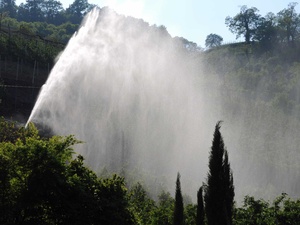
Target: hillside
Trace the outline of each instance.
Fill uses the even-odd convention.
[[[234,130],[227,130],[230,141],[229,147],[233,150],[236,172],[240,185],[244,187],[243,194],[252,193],[256,196],[261,196],[265,198],[281,191],[285,191],[295,196],[299,193],[300,188],[298,184],[300,179],[298,162],[300,158],[298,150],[300,144],[298,138],[300,123],[299,119],[300,111],[300,76],[299,43],[295,42],[292,47],[284,43],[267,50],[258,43],[248,44],[243,43],[223,46],[204,52],[202,56],[204,72],[208,78],[205,83],[212,91],[208,100],[219,99],[218,103],[220,106],[216,107],[219,111],[220,118],[224,119]],[[243,174],[247,174],[246,178]]]
[[[19,29],[2,26],[0,32],[0,79],[1,87],[0,91],[1,105],[0,111],[1,115],[8,117],[13,117],[18,116],[24,119],[28,117],[41,87],[45,82],[51,69],[54,64],[54,59],[59,52],[63,50],[64,44],[47,40],[40,36],[33,34],[29,34]]]
[[[228,224],[285,224],[300,225],[300,156],[299,152],[300,102],[300,33],[289,39],[282,34],[282,27],[276,24],[277,31],[270,43],[267,38],[247,37],[245,42],[225,45],[217,44],[204,49],[181,37],[172,37],[164,26],[150,25],[143,20],[120,15],[107,8],[97,8],[89,14],[80,26],[70,22],[70,10],[58,12],[60,24],[47,23],[48,17],[37,17],[38,21],[21,21],[6,15],[0,22],[0,178],[0,208],[4,213],[0,214],[0,223],[8,224],[169,224],[181,220],[188,225],[195,225],[200,213],[203,221],[199,224],[210,224],[216,216],[215,212],[226,212],[223,219],[215,224],[232,219]],[[221,202],[223,206],[218,208],[209,206]],[[28,121],[26,129],[21,124]],[[176,173],[176,193],[174,190]]]
[[[292,45],[283,42],[267,49],[260,42],[240,43],[220,46],[201,52],[196,45],[183,38],[171,38],[165,27],[150,26],[142,20],[127,18],[132,23],[151,33],[150,40],[159,49],[160,44],[156,44],[162,38],[168,41],[185,56],[185,67],[193,66],[189,72],[195,75],[195,84],[204,96],[206,108],[201,111],[205,116],[209,115],[209,120],[224,120],[229,127],[226,131],[229,140],[228,146],[233,162],[233,168],[237,168],[235,174],[237,178],[236,183],[238,187],[244,186],[244,190],[239,195],[252,194],[265,197],[272,197],[279,194],[280,190],[284,190],[293,196],[300,190],[298,183],[300,176],[297,163],[300,159],[297,149],[299,145],[298,136],[300,98],[299,97],[299,44],[295,41]],[[63,50],[64,45],[59,42],[51,41],[35,33],[28,34],[19,28],[14,29],[3,26],[0,37],[1,57],[1,104],[1,115],[14,118],[25,122],[29,116],[40,89],[46,80],[58,53]],[[243,177],[246,172],[247,178]]]
[[[226,45],[204,52],[204,62],[208,66],[204,69],[207,74],[215,75],[222,77],[223,87],[229,91],[233,91],[240,92],[241,95],[245,95],[253,100],[266,103],[274,107],[287,113],[295,113],[299,108],[299,84],[300,42],[296,42],[291,46],[285,43],[279,44],[266,51],[263,46],[259,43],[254,42],[250,44],[240,43],[241,44]]]

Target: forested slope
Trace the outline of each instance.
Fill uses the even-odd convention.
[[[266,42],[254,39],[249,42],[218,46],[205,51],[200,50],[196,45],[183,38],[173,38],[174,42],[180,43],[181,49],[192,61],[199,64],[198,76],[194,83],[206,91],[206,101],[215,103],[210,109],[213,115],[217,115],[218,119],[225,119],[225,123],[234,130],[224,128],[225,140],[232,164],[235,187],[243,187],[244,206],[235,205],[233,215],[233,224],[299,224],[299,200],[289,199],[285,193],[281,195],[277,192],[286,192],[294,198],[299,198],[300,187],[299,152],[300,76],[300,44],[296,38],[292,41],[279,41],[266,46]],[[114,224],[172,224],[174,204],[174,199],[169,192],[163,191],[154,201],[145,186],[117,176],[109,176],[104,173],[98,176],[84,165],[82,156],[73,157],[72,145],[78,143],[72,136],[64,138],[60,137],[45,138],[38,135],[38,131],[31,124],[28,130],[1,119],[0,159],[1,163],[1,208],[5,212],[0,219],[4,223],[17,224],[21,223],[60,224],[71,223],[76,224],[93,224],[98,222]],[[57,26],[44,21],[34,22],[21,22],[7,16],[2,21],[0,37],[0,82],[5,85],[0,85],[0,114],[9,117],[17,113],[27,117],[33,105],[39,89],[45,81],[54,63],[55,56],[63,50],[66,42],[77,28],[79,24],[63,23]],[[184,196],[184,220],[186,224],[195,224],[196,208],[188,196]],[[266,196],[276,200],[268,202],[249,196]],[[153,27],[163,35],[169,35],[165,27]],[[280,197],[274,198],[274,194]]]

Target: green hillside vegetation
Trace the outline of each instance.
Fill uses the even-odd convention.
[[[296,3],[290,3],[287,8],[282,10],[276,14],[270,13],[261,17],[258,8],[242,6],[237,16],[225,18],[225,23],[232,32],[245,38],[245,42],[226,45],[222,45],[218,35],[208,35],[206,44],[209,50],[203,51],[197,44],[176,36],[173,40],[184,46],[185,50],[199,56],[205,66],[199,73],[203,73],[211,79],[217,78],[222,80],[222,88],[229,92],[236,92],[236,95],[245,96],[259,102],[264,102],[289,114],[299,112],[299,92],[297,88],[299,84],[300,38],[300,17],[295,10]],[[33,64],[35,59],[49,71],[53,65],[54,60],[58,53],[63,50],[66,43],[78,28],[82,17],[94,6],[85,1],[75,1],[65,10],[58,1],[33,1],[28,0],[17,7],[13,1],[3,1],[0,10],[0,38],[1,60],[8,58],[15,62],[20,59]],[[162,34],[166,33],[170,36],[164,26],[156,27]],[[32,15],[32,10],[36,10],[40,13],[36,17]],[[248,24],[242,23],[246,17]],[[55,7],[51,11],[50,3]],[[56,14],[50,16],[50,11]],[[50,21],[49,17],[56,18]]]
[[[205,71],[208,74],[216,74],[221,77],[223,87],[229,91],[236,91],[240,94],[259,102],[263,102],[268,104],[289,114],[299,111],[299,88],[300,36],[300,16],[295,10],[296,3],[290,3],[287,8],[282,10],[276,14],[270,12],[265,16],[261,16],[258,9],[254,7],[250,8],[246,6],[242,6],[239,13],[233,17],[226,17],[225,22],[229,29],[239,37],[243,36],[246,42],[213,47],[206,51],[203,58],[206,64]]]
[[[37,31],[33,31],[38,28],[31,27],[34,23],[31,24],[27,23],[19,23],[14,19],[7,19],[8,23],[12,24],[11,21],[14,21],[13,26],[3,26],[0,35],[1,58],[7,57],[13,60],[18,58],[23,59],[28,63],[33,62],[37,59],[42,65],[46,65],[50,63],[52,67],[55,56],[64,49],[64,44],[60,42],[52,41],[50,40],[54,38],[50,38],[36,35]],[[69,35],[66,40],[67,40],[71,37]]]
[[[222,106],[233,124],[238,115],[244,114],[243,125],[249,129],[238,134],[237,140],[249,147],[242,160],[252,163],[254,173],[264,170],[273,171],[270,176],[280,177],[280,182],[285,182],[284,172],[293,170],[299,178],[299,148],[296,141],[298,137],[300,109],[300,16],[295,10],[295,3],[290,3],[287,8],[275,14],[270,13],[263,17],[256,8],[241,7],[241,11],[236,16],[226,18],[225,23],[234,33],[245,38],[245,42],[223,45],[219,36],[210,35],[206,50],[183,38],[176,37],[172,40],[192,59],[202,65],[199,74],[205,74],[206,79],[204,83],[199,82],[202,88],[209,87],[220,92],[209,92],[207,101],[214,99],[223,99]],[[148,188],[142,185],[143,181],[133,181],[118,175],[97,174],[85,165],[84,158],[73,151],[72,146],[81,143],[72,136],[62,137],[42,137],[32,123],[27,129],[15,123],[0,119],[0,224],[167,224],[173,224],[176,201],[174,197],[176,174],[174,174],[174,194],[164,191],[158,196],[149,196]],[[44,83],[54,63],[55,58],[64,48],[66,43],[78,28],[83,16],[94,6],[85,1],[76,0],[67,9],[63,9],[60,2],[54,0],[40,1],[28,0],[17,7],[14,0],[10,1],[2,0],[0,8],[0,100],[1,114],[8,117],[17,111],[27,117],[34,103],[38,90],[34,96],[32,91],[18,93],[10,91],[8,86],[21,85],[38,88]],[[272,201],[257,199],[251,196],[245,196],[242,207],[233,203],[232,216],[225,224],[244,225],[300,224],[300,200],[294,199],[283,193]],[[197,220],[199,211],[205,214],[183,194],[183,224],[209,224],[207,218]],[[280,140],[288,129],[292,133],[281,146],[274,145],[274,138]],[[262,136],[257,125],[264,119],[265,130],[274,131],[274,136],[264,133]],[[253,22],[249,29],[239,21],[244,16],[249,16]],[[286,156],[283,161],[272,160],[274,155],[286,149]],[[26,93],[31,96],[16,106],[16,98]],[[154,26],[163,35],[169,35],[166,28]],[[263,150],[257,147],[257,142],[265,142]],[[262,177],[256,183],[263,183],[266,178]],[[176,189],[180,189],[179,177]],[[10,107],[10,111],[1,111]],[[204,184],[203,191],[207,190]],[[255,117],[257,122],[253,123]],[[243,101],[243,105],[238,104]]]
[[[258,102],[263,102],[284,112],[290,114],[294,112],[299,112],[299,93],[298,93],[300,78],[299,74],[300,64],[299,49],[300,51],[300,42],[295,42],[292,47],[282,44],[277,46],[267,51],[262,51],[259,43],[246,44],[242,43],[234,45],[228,45],[220,47],[216,49],[205,52],[203,58],[207,65],[204,69],[206,74],[209,76],[221,78],[222,82],[222,87],[229,92],[236,92],[236,94],[244,96]]]
[[[84,158],[80,155],[76,155],[72,147],[81,143],[72,136],[63,136],[41,137],[32,123],[26,129],[14,122],[7,121],[1,118],[0,123],[0,207],[1,211],[0,218],[0,224],[138,224],[167,225],[178,224],[173,220],[178,212],[177,202],[170,193],[164,191],[158,196],[156,201],[150,198],[145,186],[138,182],[129,187],[125,178],[115,175],[99,177],[84,164]],[[272,202],[269,202],[249,196],[245,197],[243,206],[239,207],[232,205],[232,224],[237,225],[241,224],[245,225],[262,224],[271,225],[275,224],[282,225],[290,224],[295,225],[300,223],[300,201],[290,199],[286,194],[282,194]],[[197,205],[187,201],[180,191],[180,177],[177,176],[176,189],[174,181],[174,193],[180,196],[183,205],[180,224],[192,225],[199,224],[207,224],[203,221],[210,221],[208,224],[213,224],[214,217],[202,221],[197,220]],[[220,134],[214,136],[214,155],[217,151]],[[205,188],[205,192],[209,185],[214,185],[209,183]],[[217,123],[217,133],[220,127]]]

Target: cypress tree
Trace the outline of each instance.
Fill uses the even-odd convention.
[[[233,178],[232,174],[228,160],[228,154],[225,148],[224,142],[222,136],[220,132],[220,128],[221,120],[216,125],[210,154],[209,159],[209,170],[207,179],[207,183],[205,191],[204,199],[205,203],[205,208],[207,219],[208,225],[232,225],[232,213],[234,194]]]
[[[197,194],[197,210],[196,225],[204,225],[204,212],[203,195],[203,187],[201,186],[198,191]]]
[[[227,150],[225,150],[224,155],[223,167],[224,175],[224,184],[225,202],[226,205],[225,210],[226,208],[225,214],[226,212],[225,217],[227,221],[226,225],[227,224],[232,224],[232,220],[233,208],[234,200],[235,192],[234,194],[233,176],[232,172],[230,168],[230,164],[228,160],[228,154]]]
[[[176,185],[175,202],[174,215],[174,219],[173,224],[176,225],[183,225],[184,221],[183,211],[184,213],[183,200],[181,190],[180,178],[180,174],[178,172],[177,176]]]

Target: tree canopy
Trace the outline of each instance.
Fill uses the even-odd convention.
[[[218,155],[219,166],[213,166],[210,159],[209,174],[213,175],[218,167],[221,180],[214,176],[215,184],[219,182],[219,186],[208,186],[213,183],[208,181],[204,189],[204,194],[205,205],[202,201],[202,186],[197,192],[197,205],[190,203],[184,205],[180,186],[179,173],[177,176],[175,198],[171,196],[169,192],[162,191],[156,201],[151,198],[142,184],[138,183],[129,189],[126,184],[125,179],[115,174],[110,176],[100,177],[84,165],[84,158],[80,155],[75,155],[72,145],[81,143],[72,136],[63,137],[59,136],[45,137],[40,136],[38,130],[31,123],[26,129],[19,124],[0,118],[0,223],[5,224],[117,224],[171,225],[175,223],[188,225],[221,224],[250,225],[254,224],[279,225],[298,225],[300,221],[300,201],[288,198],[287,194],[280,195],[271,203],[249,196],[245,196],[243,206],[237,207],[232,205],[233,193],[232,179],[227,179],[231,176],[228,158],[225,148],[222,155],[223,141],[219,131],[220,123],[216,125],[212,149],[218,149],[214,156]],[[220,210],[209,213],[210,208],[217,205],[224,206]],[[227,216],[232,212],[232,222]],[[214,202],[207,202],[214,195]],[[204,207],[208,219],[205,218]],[[211,222],[213,214],[215,222]],[[228,207],[232,207],[230,212]],[[222,215],[222,219],[217,219]]]
[[[67,22],[71,22],[75,24],[80,24],[84,15],[97,5],[89,4],[87,0],[75,0],[68,8],[64,9],[61,2],[57,0],[28,0],[24,3],[22,3],[18,6],[16,5],[15,0],[3,0],[0,4],[0,13],[7,13],[11,18],[16,18],[20,21],[33,22],[45,22],[57,25],[60,25]]]
[[[73,158],[74,153],[72,146],[79,143],[73,136],[62,137],[58,136],[54,136],[50,138],[43,138],[39,136],[35,127],[30,123],[27,129],[21,128],[17,128],[16,125],[1,120],[0,165],[0,210],[1,208],[0,221],[1,224],[134,224],[134,218],[129,207],[127,192],[123,178],[115,175],[110,178],[101,179],[83,164],[84,158],[79,155]]]
[[[240,13],[233,17],[226,17],[225,22],[231,32],[236,33],[237,38],[243,35],[246,43],[250,43],[251,40],[257,28],[258,21],[260,17],[258,13],[258,9],[254,7],[249,8],[245,5],[240,8]]]
[[[290,44],[299,39],[300,37],[299,33],[300,21],[300,17],[295,8],[297,4],[296,2],[288,3],[288,7],[280,11],[276,14],[270,12],[265,15],[267,16],[261,16],[258,9],[254,7],[249,8],[245,5],[241,6],[239,13],[233,17],[229,16],[225,18],[225,23],[231,32],[236,34],[237,39],[243,35],[245,42],[249,44],[252,41],[256,41],[260,42],[265,45],[269,48],[276,43],[286,43]]]
[[[206,38],[205,42],[205,46],[209,48],[216,47],[220,46],[222,43],[223,39],[220,35],[214,34],[209,34]]]

